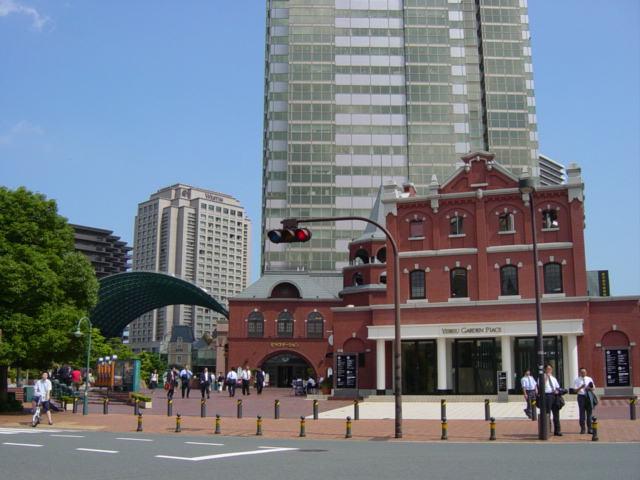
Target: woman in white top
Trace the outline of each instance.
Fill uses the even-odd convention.
[[[545,400],[545,404],[547,412],[552,412],[553,417],[554,436],[562,436],[559,411],[560,407],[556,398],[560,392],[560,387],[558,381],[552,374],[553,369],[551,365],[547,365],[545,368],[545,373],[544,378],[545,382],[544,386]]]
[[[593,406],[589,398],[589,391],[594,389],[594,383],[592,378],[588,376],[585,368],[580,368],[579,375],[574,382],[574,388],[577,394],[577,398],[579,411],[580,434],[585,434],[585,417],[586,419],[586,425],[588,433],[592,435],[592,416]]]

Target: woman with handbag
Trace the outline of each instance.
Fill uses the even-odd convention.
[[[544,379],[544,395],[546,411],[551,413],[553,416],[553,427],[555,436],[562,436],[561,429],[559,412],[562,407],[563,399],[562,399],[560,386],[556,378],[552,375],[553,367],[550,365],[546,365]]]
[[[579,411],[579,417],[580,433],[583,434],[587,433],[592,434],[592,417],[593,409],[597,403],[597,398],[594,392],[594,383],[591,377],[587,376],[587,370],[584,368],[580,368],[579,375],[574,382],[574,388],[577,394],[577,399]],[[586,431],[585,428],[585,418],[586,420]]]

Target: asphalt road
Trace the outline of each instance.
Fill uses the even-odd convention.
[[[640,478],[640,444],[526,444],[490,443],[482,444],[385,442],[293,440],[278,440],[250,437],[155,435],[143,433],[123,434],[89,431],[64,431],[39,427],[35,430],[0,428],[0,478],[7,480],[45,479],[49,480],[178,479],[258,479],[263,480],[302,479],[307,480],[324,479],[506,479],[535,477],[554,480],[615,478],[619,480]]]

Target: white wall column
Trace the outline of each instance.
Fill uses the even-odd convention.
[[[447,390],[447,356],[446,339],[443,337],[437,337],[437,390]]]
[[[385,340],[379,338],[376,342],[376,389],[383,392],[386,388],[386,380],[385,363],[386,359],[385,350]]]
[[[565,370],[568,373],[564,376],[567,380],[565,387],[568,388],[573,385],[573,381],[578,375],[578,370],[579,366],[578,361],[577,335],[566,335],[566,343],[568,364]]]
[[[513,386],[513,376],[512,357],[511,336],[500,336],[501,342],[502,370],[507,373],[507,388],[512,390]]]

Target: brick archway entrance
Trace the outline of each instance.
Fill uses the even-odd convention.
[[[306,382],[306,379],[310,376],[316,379],[316,373],[310,362],[298,353],[287,351],[279,351],[271,355],[261,362],[261,367],[269,376],[269,383],[271,387],[287,388],[292,386],[293,380],[299,378]]]

